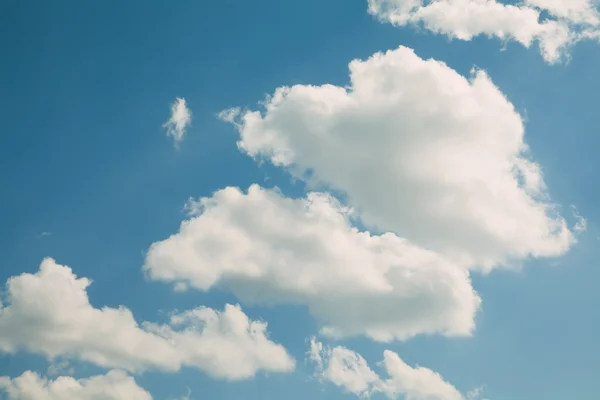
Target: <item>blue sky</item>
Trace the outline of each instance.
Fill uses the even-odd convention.
[[[229,289],[176,293],[169,284],[150,280],[142,271],[149,246],[176,233],[186,216],[182,210],[188,198],[209,197],[216,191],[231,185],[246,190],[251,184],[280,188],[283,195],[297,199],[310,190],[288,170],[267,162],[259,163],[237,148],[238,132],[216,116],[220,111],[237,106],[259,109],[258,103],[278,87],[296,85],[348,85],[348,62],[402,46],[414,49],[419,58],[441,60],[463,77],[474,67],[482,68],[525,120],[525,139],[536,162],[541,166],[549,195],[572,227],[575,222],[569,207],[574,205],[587,222],[587,230],[578,236],[578,243],[558,257],[523,257],[521,270],[496,269],[487,274],[471,271],[473,286],[483,301],[472,336],[456,338],[433,334],[381,343],[359,334],[338,341],[322,337],[326,344],[343,346],[361,353],[375,371],[385,349],[394,351],[409,365],[422,365],[438,373],[462,393],[484,386],[484,398],[492,400],[593,399],[600,395],[595,379],[600,372],[597,362],[600,300],[594,288],[600,276],[596,263],[600,252],[598,228],[600,191],[595,183],[600,164],[596,155],[600,143],[595,122],[600,64],[598,42],[583,41],[568,49],[569,62],[548,63],[536,48],[509,41],[504,48],[499,40],[478,35],[469,41],[454,40],[420,29],[383,24],[367,12],[366,0],[175,2],[63,2],[24,1],[3,5],[0,17],[3,29],[0,102],[4,133],[0,137],[0,255],[0,282],[24,273],[35,273],[46,256],[72,268],[76,275],[94,280],[86,291],[94,308],[126,306],[138,321],[163,322],[167,312],[205,306],[221,310],[226,303],[240,303],[248,317],[268,322],[269,339],[284,346],[297,363],[294,373],[258,373],[256,378],[233,382],[209,377],[205,372],[186,366],[174,374],[153,370],[134,374],[137,383],[159,400],[191,393],[191,398],[302,399],[343,399],[357,397],[332,383],[313,380],[314,367],[304,361],[310,337],[319,333],[319,324],[302,305],[277,304],[273,306],[245,304]],[[0,353],[0,376],[16,377],[30,369],[46,376],[49,360],[40,352],[21,350]],[[185,98],[193,119],[177,149],[163,127],[170,116],[170,106],[177,97]],[[67,356],[77,379],[105,373],[106,368]]]

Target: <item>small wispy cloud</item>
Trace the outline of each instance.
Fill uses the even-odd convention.
[[[466,396],[466,400],[488,400],[483,398],[484,386],[480,386],[480,387],[474,389],[467,392]]]
[[[42,231],[39,235],[39,237],[44,237],[49,236],[53,233],[45,231],[43,233]]]
[[[221,120],[222,121],[230,123],[235,123],[237,118],[239,117],[242,111],[239,107],[234,107],[232,108],[226,109],[221,111],[217,114],[217,118]]]
[[[185,98],[176,98],[175,102],[172,103],[171,108],[171,117],[163,126],[167,131],[167,135],[172,136],[176,147],[183,139],[187,129],[191,124],[192,116],[191,110],[187,106]]]
[[[47,369],[47,374],[51,376],[57,376],[63,374],[70,375],[74,375],[74,368],[70,365],[68,361],[64,360],[61,361],[53,360]]]
[[[587,220],[579,214],[579,213],[577,209],[574,205],[571,205],[571,209],[574,217],[575,217],[576,221],[576,223],[574,227],[574,231],[577,233],[581,233],[587,231]]]
[[[169,400],[191,400],[191,396],[192,392],[190,388],[188,386],[187,389],[187,393],[184,395],[180,397],[176,397],[176,398],[171,397]]]

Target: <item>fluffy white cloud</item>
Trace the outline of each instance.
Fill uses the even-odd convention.
[[[311,193],[304,199],[287,199],[276,190],[267,190],[253,184],[246,194],[235,188],[229,187],[191,204],[188,208],[196,215],[182,223],[178,233],[163,241],[154,243],[148,251],[144,268],[150,278],[179,285],[184,283],[201,290],[208,290],[218,285],[232,291],[244,302],[268,304],[281,303],[306,305],[322,325],[324,334],[336,337],[364,334],[377,340],[405,339],[420,333],[442,333],[448,335],[466,335],[471,333],[480,301],[473,289],[467,271],[393,234],[374,235],[359,231],[350,224],[351,211],[327,194]]]
[[[114,370],[104,375],[96,376],[86,379],[75,379],[69,376],[62,376],[52,380],[40,377],[36,372],[28,371],[16,378],[0,377],[0,393],[4,392],[9,400],[152,400],[151,395],[136,384],[135,380],[122,371]]]
[[[128,308],[94,308],[89,302],[86,289],[91,283],[87,278],[78,278],[69,267],[59,265],[49,258],[41,263],[39,271],[35,274],[23,274],[10,278],[7,283],[7,305],[0,304],[0,351],[10,353],[24,350],[44,355],[51,359],[60,358],[75,358],[108,368],[117,368],[135,372],[151,368],[174,372],[185,366],[197,368],[216,378],[229,379],[242,379],[252,377],[257,371],[286,372],[294,369],[294,362],[283,347],[270,341],[267,336],[265,323],[249,320],[239,307],[227,305],[223,313],[204,307],[171,315],[169,324],[161,325],[146,322],[139,326]]]
[[[187,129],[191,123],[192,118],[192,114],[186,104],[186,100],[183,98],[176,98],[175,102],[171,106],[171,117],[163,126],[167,131],[167,135],[172,136],[176,145],[183,140]]]
[[[340,346],[333,348],[326,347],[312,338],[309,354],[309,358],[316,366],[316,375],[320,380],[330,382],[348,392],[361,397],[368,397],[376,393],[382,393],[393,399],[401,398],[405,400],[464,400],[464,398],[456,388],[447,382],[437,373],[427,368],[421,367],[412,367],[407,364],[393,351],[385,350],[382,365],[388,377],[383,378],[371,369],[366,361],[360,354]]]
[[[442,62],[421,59],[409,48],[401,47],[384,53],[377,53],[365,61],[355,60],[350,63],[350,87],[340,87],[331,85],[280,87],[265,102],[265,112],[228,110],[221,114],[221,118],[234,124],[240,133],[239,148],[254,158],[266,159],[313,185],[331,187],[344,192],[366,226],[393,232],[462,264],[486,270],[529,257],[549,257],[563,255],[575,241],[574,235],[549,199],[539,165],[529,159],[522,118],[484,71],[473,71],[471,78],[465,78]]]
[[[267,335],[267,324],[259,321],[251,321],[242,311],[239,306],[226,305],[225,310],[220,312],[204,307],[171,315],[169,325],[144,324],[146,329],[157,334],[172,344],[180,355],[182,364],[199,368],[213,377],[232,380],[251,378],[259,371],[276,372],[290,372],[294,370],[295,363],[284,347],[270,341]]]
[[[523,4],[546,11],[551,15],[558,18],[564,19],[571,22],[581,24],[587,24],[593,27],[598,27],[600,24],[600,16],[598,10],[598,0],[525,0]]]
[[[477,35],[485,35],[505,40],[514,40],[527,47],[537,40],[545,60],[551,62],[558,61],[567,46],[588,36],[585,32],[597,32],[600,27],[600,20],[596,4],[589,0],[526,0],[522,3],[507,4],[493,0],[368,0],[368,12],[379,19],[399,26],[418,24],[435,33],[443,34],[461,40],[470,40]],[[541,11],[547,12],[551,17],[542,18]]]

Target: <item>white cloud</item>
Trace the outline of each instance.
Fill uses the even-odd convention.
[[[546,11],[553,16],[577,24],[587,24],[596,27],[600,26],[600,16],[597,8],[598,4],[598,0],[525,0],[524,4]]]
[[[190,203],[187,209],[196,215],[183,222],[178,233],[163,241],[155,243],[149,248],[144,268],[151,279],[186,285],[205,291],[217,286],[230,290],[244,302],[267,304],[299,304],[308,306],[310,312],[322,325],[324,334],[335,337],[366,335],[377,340],[405,339],[421,333],[440,333],[448,335],[469,335],[481,300],[473,290],[467,271],[448,262],[434,253],[424,250],[393,234],[372,235],[352,227],[349,218],[351,211],[325,193],[311,193],[304,199],[288,199],[276,190],[267,190],[253,184],[246,194],[232,187],[218,191],[211,197]]]
[[[576,221],[576,222],[573,229],[574,231],[579,233],[586,232],[587,230],[587,220],[579,214],[579,213],[576,207],[572,205],[571,207],[573,215]]]
[[[135,380],[122,371],[113,370],[104,375],[95,376],[87,379],[75,379],[69,376],[62,376],[52,380],[40,377],[36,372],[28,371],[16,378],[0,377],[0,392],[4,392],[8,396],[7,400],[152,400],[151,395],[136,384]]]
[[[79,359],[107,368],[116,368],[136,372],[151,368],[167,371],[177,371],[183,366],[198,368],[213,377],[233,380],[253,377],[258,371],[285,372],[293,370],[294,362],[283,347],[270,341],[267,336],[265,323],[249,320],[239,307],[227,305],[222,312],[203,307],[171,315],[169,324],[161,325],[146,322],[140,325],[136,322],[130,310],[124,307],[114,308],[94,308],[89,302],[86,289],[91,283],[89,279],[76,277],[69,267],[58,265],[51,259],[44,259],[37,274],[23,274],[10,278],[7,283],[7,305],[0,304],[0,351],[10,354],[22,350],[44,355],[50,359]]]
[[[484,398],[483,399],[484,387],[484,386],[480,386],[467,392],[466,397],[467,400],[489,400]]]
[[[564,254],[575,241],[574,235],[549,199],[540,166],[529,159],[522,118],[484,71],[474,71],[468,80],[442,62],[421,59],[410,48],[402,47],[384,53],[377,53],[365,61],[355,60],[350,63],[351,86],[347,87],[299,85],[279,88],[266,100],[264,112],[252,111],[240,112],[236,118],[229,117],[240,133],[239,148],[256,159],[267,159],[314,186],[332,187],[343,192],[366,226],[396,233],[416,244],[436,251],[461,264],[486,270],[530,257],[552,257]]]
[[[53,359],[47,369],[47,374],[50,376],[58,376],[62,374],[71,375],[75,373],[74,369],[67,360],[63,360]]]
[[[158,334],[165,339],[174,344],[182,359],[182,364],[199,368],[216,378],[233,380],[251,378],[259,371],[276,372],[290,372],[294,370],[295,363],[283,346],[271,342],[267,335],[267,324],[259,321],[250,321],[238,306],[226,305],[225,310],[220,312],[204,307],[172,315],[168,325],[145,324],[147,329]]]
[[[316,375],[320,380],[330,382],[348,392],[360,397],[369,397],[376,393],[382,393],[391,399],[418,400],[464,400],[464,398],[456,388],[447,382],[437,373],[425,367],[412,367],[407,364],[395,353],[386,349],[384,353],[384,359],[381,364],[386,373],[387,378],[382,377],[372,370],[365,359],[360,354],[340,346],[333,348],[325,347],[313,338],[311,341],[310,358],[314,363],[316,359]]]
[[[190,388],[188,387],[185,395],[180,396],[175,398],[176,397],[170,397],[169,400],[189,400],[193,399],[191,397],[192,392]]]
[[[549,62],[557,62],[568,47],[579,40],[590,37],[590,33],[598,32],[600,28],[600,19],[596,4],[589,0],[526,0],[522,3],[507,4],[493,0],[368,0],[368,12],[381,20],[398,26],[413,25],[420,25],[433,32],[461,40],[470,40],[479,34],[506,40],[514,40],[529,48],[533,42],[538,42],[543,56]],[[542,17],[541,11],[546,11],[550,17]]]
[[[167,131],[167,135],[172,136],[176,145],[183,140],[187,129],[190,126],[192,118],[191,110],[187,107],[185,98],[176,98],[175,102],[171,106],[171,117],[163,126]]]

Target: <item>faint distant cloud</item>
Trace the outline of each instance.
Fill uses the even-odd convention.
[[[52,235],[52,233],[51,232],[43,231],[45,232],[41,232],[39,235],[39,237],[44,237]]]
[[[480,386],[480,387],[474,389],[468,392],[467,391],[466,399],[469,400],[488,400],[482,398],[484,390],[484,386]]]
[[[184,395],[180,397],[174,398],[172,397],[168,400],[191,400],[191,396],[192,392],[190,388],[188,386],[187,388],[187,393]]]
[[[183,139],[187,129],[191,124],[192,116],[191,110],[187,107],[185,98],[176,98],[175,102],[172,103],[171,108],[171,114],[170,118],[163,126],[167,131],[167,135],[172,136],[176,147]]]
[[[49,366],[47,370],[47,374],[51,376],[57,376],[61,374],[74,375],[74,368],[70,365],[68,361],[65,360],[59,361],[54,360]]]
[[[242,110],[238,107],[234,107],[222,111],[217,114],[217,118],[225,122],[231,123],[235,123],[237,118],[240,116]]]
[[[574,227],[574,231],[578,233],[581,233],[587,231],[587,220],[579,214],[578,210],[577,209],[574,205],[571,205],[572,213],[576,220],[576,223]]]
[[[182,282],[179,282],[175,284],[174,287],[175,292],[182,293],[187,292],[189,289],[188,285],[186,283]]]

